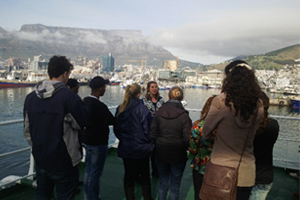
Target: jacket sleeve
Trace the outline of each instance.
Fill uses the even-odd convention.
[[[188,146],[189,143],[190,133],[192,126],[192,122],[189,116],[188,112],[184,115],[183,128],[183,139],[184,143]]]
[[[77,94],[73,94],[75,95],[70,95],[68,96],[67,109],[67,113],[70,113],[72,117],[72,119],[74,119],[72,123],[73,123],[72,127],[76,126],[80,127],[82,130],[88,123],[89,115],[88,110],[83,103],[83,102]]]
[[[114,125],[116,121],[115,118],[106,105],[105,106],[105,113],[104,117],[105,115],[105,120],[108,125]]]
[[[220,111],[220,104],[221,99],[218,97],[217,97],[213,99],[212,104],[206,117],[204,121],[203,129],[202,134],[203,134],[203,138],[206,139],[212,140],[214,139],[214,135],[213,132],[217,127],[219,123],[222,119],[222,115]]]
[[[142,128],[145,136],[150,140],[150,129],[152,118],[151,112],[147,109],[147,107],[142,104],[140,104],[141,106],[140,105],[141,120]]]
[[[150,136],[153,141],[157,141],[156,140],[158,136],[158,127],[157,120],[157,116],[155,116],[152,121],[151,126],[150,132]]]
[[[28,115],[25,109],[24,112],[24,117],[25,115],[24,120],[24,128],[23,132],[26,139],[29,145],[32,147],[31,134],[30,136],[29,121]]]
[[[115,113],[115,124],[113,126],[113,130],[115,135],[119,140],[120,138],[120,137],[118,129],[119,128],[118,125],[118,117],[117,116],[119,108],[118,106]]]

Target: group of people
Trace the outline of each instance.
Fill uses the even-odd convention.
[[[48,66],[49,80],[44,80],[37,85],[34,91],[27,95],[24,105],[24,135],[32,147],[32,151],[36,164],[36,174],[37,186],[36,199],[51,199],[55,187],[56,199],[74,199],[75,191],[78,184],[79,174],[77,167],[82,157],[82,145],[86,152],[86,166],[83,183],[86,200],[100,200],[100,180],[108,151],[109,125],[113,125],[115,135],[119,140],[118,155],[123,161],[125,174],[124,179],[124,188],[126,199],[131,200],[135,199],[134,184],[137,179],[140,183],[144,200],[152,200],[151,189],[150,162],[152,169],[152,177],[158,177],[159,181],[158,196],[160,200],[166,200],[169,192],[169,200],[178,200],[181,180],[188,159],[187,150],[194,155],[192,162],[195,199],[199,199],[200,192],[206,164],[209,160],[214,163],[229,166],[236,167],[244,145],[247,144],[239,170],[237,199],[264,199],[271,187],[273,182],[272,159],[272,149],[278,135],[279,127],[276,120],[268,118],[268,97],[261,91],[251,67],[245,62],[240,60],[230,63],[225,69],[225,75],[221,94],[210,97],[202,109],[200,119],[193,123],[181,102],[185,96],[181,87],[174,87],[169,90],[167,102],[160,96],[157,83],[153,81],[148,82],[145,96],[141,99],[142,87],[136,83],[126,86],[123,102],[117,107],[115,115],[110,112],[108,108],[99,98],[105,94],[108,81],[99,76],[93,78],[90,82],[91,94],[81,99],[78,95],[79,84],[76,80],[68,78],[74,66],[63,56],[53,56],[50,60]]]

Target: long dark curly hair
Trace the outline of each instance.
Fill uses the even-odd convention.
[[[244,120],[248,120],[253,113],[256,109],[258,100],[260,96],[261,89],[255,76],[255,74],[251,67],[245,63],[246,64],[238,64],[230,69],[230,71],[223,80],[223,84],[222,89],[226,94],[225,105],[231,107],[232,102],[236,111],[235,115],[240,115]]]

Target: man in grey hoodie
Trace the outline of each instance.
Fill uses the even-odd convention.
[[[88,111],[79,96],[65,87],[73,66],[65,56],[53,56],[48,63],[48,70],[49,80],[45,80],[37,84],[34,91],[27,95],[25,100],[23,112],[24,118],[24,134],[28,142],[31,146],[36,165],[36,174],[37,184],[36,199],[51,199],[54,187],[56,188],[56,200],[64,199],[65,200],[74,199],[75,190],[78,183],[79,173],[77,167],[82,157],[78,135],[78,131],[87,125]]]

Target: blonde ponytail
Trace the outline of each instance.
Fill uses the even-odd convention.
[[[137,97],[137,95],[141,93],[141,86],[136,83],[135,83],[131,85],[127,85],[125,91],[125,93],[123,101],[120,106],[119,109],[118,114],[116,115],[118,115],[124,111],[132,99]]]

